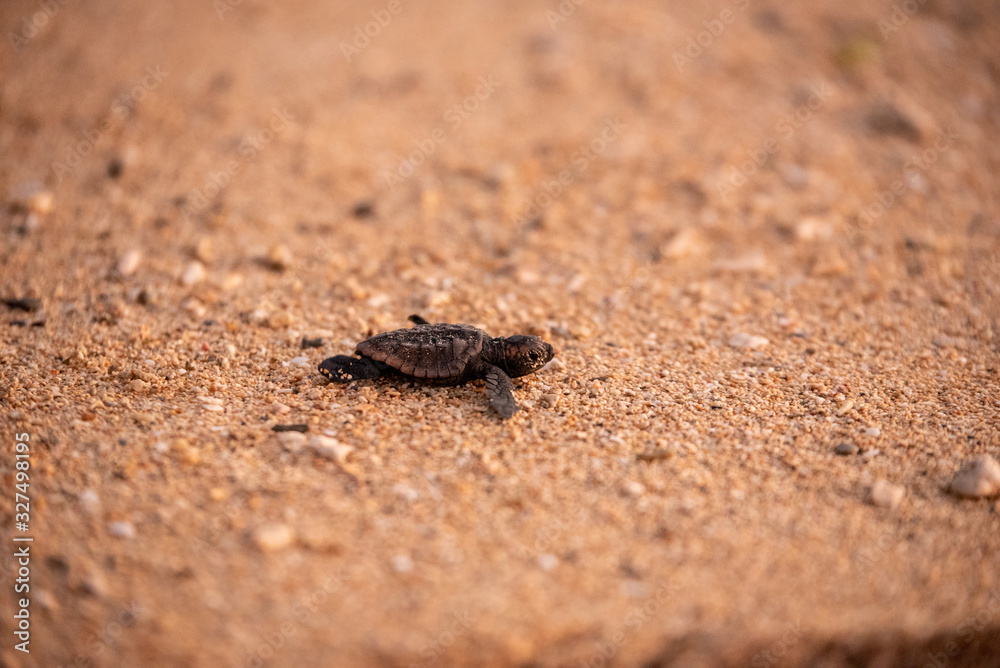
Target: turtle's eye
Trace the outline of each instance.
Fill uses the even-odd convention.
[[[533,351],[529,353],[529,356],[532,361],[537,361],[538,357],[538,353],[534,351]]]

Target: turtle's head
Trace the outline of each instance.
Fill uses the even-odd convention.
[[[511,377],[520,377],[534,372],[540,369],[554,357],[554,350],[552,346],[539,337],[528,335],[516,335],[501,339],[502,363],[498,365]]]

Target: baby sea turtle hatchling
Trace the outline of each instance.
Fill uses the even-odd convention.
[[[359,343],[356,349],[359,358],[341,355],[328,358],[319,365],[319,372],[332,381],[341,383],[362,379],[373,379],[393,374],[398,374],[440,385],[459,385],[475,379],[484,379],[490,405],[504,418],[510,418],[519,408],[513,396],[511,378],[523,376],[539,370],[554,357],[553,347],[539,337],[527,335],[494,338],[478,328],[463,324],[431,324],[419,316],[409,316],[415,327],[380,333]]]

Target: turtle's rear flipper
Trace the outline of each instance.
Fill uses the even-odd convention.
[[[492,407],[505,419],[511,418],[519,408],[512,392],[513,386],[510,378],[499,368],[495,366],[490,366],[484,376],[486,387],[487,396]]]
[[[413,314],[408,317],[408,320],[417,325],[427,325],[431,324],[425,319],[419,315]]]
[[[342,355],[338,355],[325,359],[319,366],[319,372],[333,382],[345,383],[357,380],[378,378],[388,373],[391,369],[386,364],[365,358],[359,358]]]

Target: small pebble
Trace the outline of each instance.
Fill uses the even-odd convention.
[[[636,497],[642,496],[646,491],[645,486],[636,481],[628,481],[623,488],[624,493],[629,496]]]
[[[79,585],[82,590],[90,595],[97,597],[106,597],[109,593],[109,588],[106,579],[101,572],[89,568],[82,578]]]
[[[346,463],[346,459],[350,453],[354,451],[354,447],[349,445],[343,444],[333,438],[322,435],[312,435],[309,440],[310,447],[319,455],[334,460],[342,465]]]
[[[949,490],[955,495],[968,498],[978,498],[991,497],[1000,494],[1000,464],[992,457],[988,455],[980,455],[964,463],[949,484]]]
[[[84,511],[90,514],[96,514],[100,509],[100,502],[97,493],[91,489],[87,489],[80,493],[79,498],[80,504]]]
[[[309,431],[308,424],[302,423],[295,424],[277,424],[272,427],[272,431],[279,432],[299,432],[304,434]]]
[[[290,526],[283,524],[273,523],[275,524],[266,524],[259,527],[253,532],[253,540],[259,549],[266,552],[283,550],[291,545],[294,539],[294,533]]]
[[[834,231],[833,225],[829,222],[817,217],[805,217],[795,226],[794,233],[797,240],[807,242],[830,239],[833,235]]]
[[[415,501],[419,499],[419,492],[411,487],[401,483],[393,486],[391,491],[404,500],[411,502]]]
[[[885,508],[896,508],[905,496],[905,487],[900,485],[893,484],[883,479],[879,479],[871,487],[868,498],[869,503],[875,506]]]
[[[34,312],[41,308],[42,304],[40,299],[25,297],[23,298],[11,298],[3,299],[2,301],[5,305],[14,310],[18,310],[26,312]]]
[[[392,566],[395,571],[402,573],[407,573],[412,571],[414,566],[412,559],[407,555],[397,555],[392,558]]]
[[[541,397],[540,404],[545,408],[551,409],[556,407],[560,399],[559,395],[555,394],[545,394]]]
[[[836,446],[834,449],[835,454],[844,456],[857,454],[860,450],[858,446],[852,443],[845,442]]]
[[[267,319],[268,326],[272,328],[282,328],[290,326],[293,321],[291,314],[284,310],[282,310],[270,315]]]
[[[916,122],[908,115],[896,106],[886,102],[878,104],[869,111],[866,121],[869,127],[878,134],[898,136],[913,142],[919,142],[922,134]]]
[[[136,249],[127,252],[120,257],[116,266],[116,270],[119,275],[123,277],[131,276],[137,269],[142,258],[142,252]]]
[[[283,244],[276,244],[270,248],[267,257],[267,264],[270,269],[277,271],[283,271],[289,268],[293,262],[293,256],[291,251],[287,245]]]
[[[550,369],[557,370],[561,370],[565,368],[564,364],[559,359],[558,357],[555,357],[539,370],[539,372]]]
[[[355,204],[352,210],[353,215],[358,218],[368,218],[373,216],[375,212],[374,206],[374,202],[370,200],[362,200]]]
[[[200,461],[200,453],[197,448],[193,447],[185,438],[178,438],[173,441],[172,446],[174,454],[177,460],[185,464],[198,464]]]
[[[838,416],[844,415],[854,408],[854,400],[848,399],[837,409],[836,414]]]
[[[674,453],[670,450],[665,448],[654,448],[642,453],[636,455],[636,461],[648,462],[668,459],[672,457]]]
[[[748,349],[752,350],[764,347],[769,345],[769,340],[763,337],[748,334],[740,332],[733,335],[728,341],[728,345],[735,348]]]
[[[700,253],[704,245],[697,230],[693,228],[689,227],[678,232],[658,250],[662,258],[674,260],[685,258]]]
[[[108,533],[112,536],[120,538],[131,539],[135,537],[136,533],[134,526],[130,522],[124,521],[114,521],[108,523],[107,527]]]
[[[49,190],[38,190],[27,199],[26,204],[28,209],[33,212],[40,215],[45,215],[51,212],[54,207],[54,193]]]
[[[132,392],[137,393],[144,393],[148,388],[148,383],[140,379],[133,379],[129,384],[129,388]]]
[[[863,452],[861,456],[865,461],[869,461],[873,459],[880,454],[880,449],[868,449]]]
[[[46,610],[57,610],[60,606],[56,597],[50,592],[44,589],[38,589],[33,591],[34,597],[39,606]]]
[[[204,264],[208,265],[213,261],[215,256],[212,241],[210,237],[201,237],[197,243],[194,250],[195,257]]]
[[[289,364],[297,366],[306,366],[310,364],[309,358],[305,356],[298,356],[289,361]]]
[[[538,566],[543,570],[550,571],[556,568],[559,563],[559,558],[550,553],[545,553],[538,556],[537,559]]]
[[[205,266],[200,261],[191,261],[186,267],[181,278],[181,283],[185,286],[191,286],[204,280],[206,276]]]

